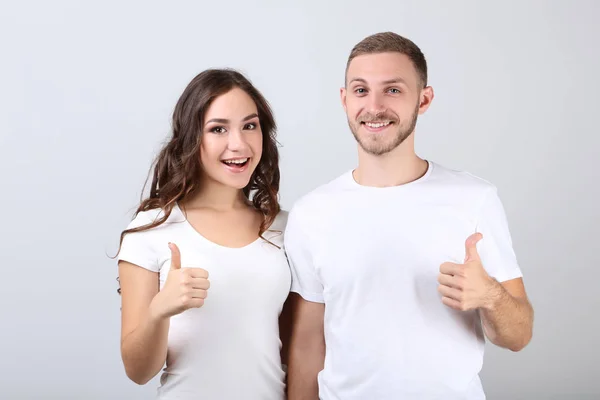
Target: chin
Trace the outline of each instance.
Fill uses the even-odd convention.
[[[252,162],[251,164],[233,167],[229,166],[219,165],[219,167],[206,172],[212,177],[212,180],[224,186],[241,190],[248,186],[256,167]]]
[[[229,177],[225,177],[219,180],[221,184],[222,184],[229,187],[241,190],[245,188],[250,182],[250,176],[246,177],[241,177],[235,178]]]

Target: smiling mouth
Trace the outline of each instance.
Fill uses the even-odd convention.
[[[365,121],[361,121],[361,125],[364,125],[368,130],[373,131],[377,131],[382,130],[389,126],[389,125],[393,124],[393,121],[383,121],[373,122]]]
[[[244,168],[249,162],[250,158],[239,158],[237,159],[232,159],[222,160],[220,161],[228,167],[228,168],[236,170],[240,170]]]

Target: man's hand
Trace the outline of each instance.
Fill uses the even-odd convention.
[[[442,296],[442,302],[449,307],[462,311],[472,310],[491,306],[494,296],[495,280],[489,276],[483,267],[478,253],[476,247],[477,242],[482,239],[482,233],[476,233],[468,237],[465,243],[466,253],[464,264],[459,264],[447,262],[440,265],[440,273],[438,277],[439,286],[438,290]]]
[[[488,275],[483,266],[476,248],[477,242],[483,238],[479,232],[470,236],[465,242],[466,256],[463,264],[445,263],[441,265],[438,279],[439,285],[438,290],[442,295],[442,302],[449,307],[460,311],[479,310],[483,324],[484,331],[489,340],[498,346],[518,351],[524,348],[532,338],[533,330],[533,309],[527,298],[522,279],[516,278],[500,283]]]

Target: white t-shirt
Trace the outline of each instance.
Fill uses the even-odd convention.
[[[285,237],[285,247],[292,271],[292,289],[308,301],[325,303],[324,323],[326,350],[324,369],[318,375],[320,399],[360,399],[478,400],[486,398],[479,377],[484,351],[484,336],[477,312],[458,312],[444,305],[437,290],[440,264],[447,262],[464,263],[465,241],[476,230],[484,235],[477,245],[484,267],[491,276],[501,282],[522,276],[513,250],[505,213],[493,185],[468,173],[455,171],[431,162],[426,175],[413,182],[395,187],[379,188],[358,185],[349,171],[299,199],[290,212]]]
[[[200,309],[190,309],[171,318],[168,340],[168,356],[158,392],[158,399],[197,400],[249,399],[264,400],[269,399],[284,400],[285,376],[281,361],[278,318],[290,290],[291,276],[283,246],[283,236],[288,212],[282,211],[267,232],[262,235],[281,248],[279,249],[261,238],[242,248],[230,248],[215,244],[198,233],[186,219],[180,208],[176,206],[166,223],[150,230],[126,235],[118,258],[159,273],[161,290],[170,269],[171,253],[167,243],[173,242],[180,248],[182,267],[199,267],[208,271],[210,286],[205,304]],[[158,210],[139,213],[128,227],[133,227],[148,224],[163,213]]]

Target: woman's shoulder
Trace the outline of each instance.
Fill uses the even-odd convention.
[[[133,229],[144,226],[149,225],[156,223],[160,223],[164,217],[166,213],[165,209],[159,208],[153,208],[146,210],[140,210],[135,212],[132,219],[128,225],[127,229]],[[167,219],[159,225],[168,224],[178,219],[177,207],[174,207],[170,213]]]
[[[269,241],[274,243],[279,246],[281,246],[283,242],[283,237],[286,227],[288,215],[288,212],[282,209],[276,216],[274,220],[271,224],[266,230],[263,234],[263,238]]]
[[[280,210],[270,227],[269,230],[281,231],[285,231],[285,230],[287,223],[289,212],[285,210]]]

